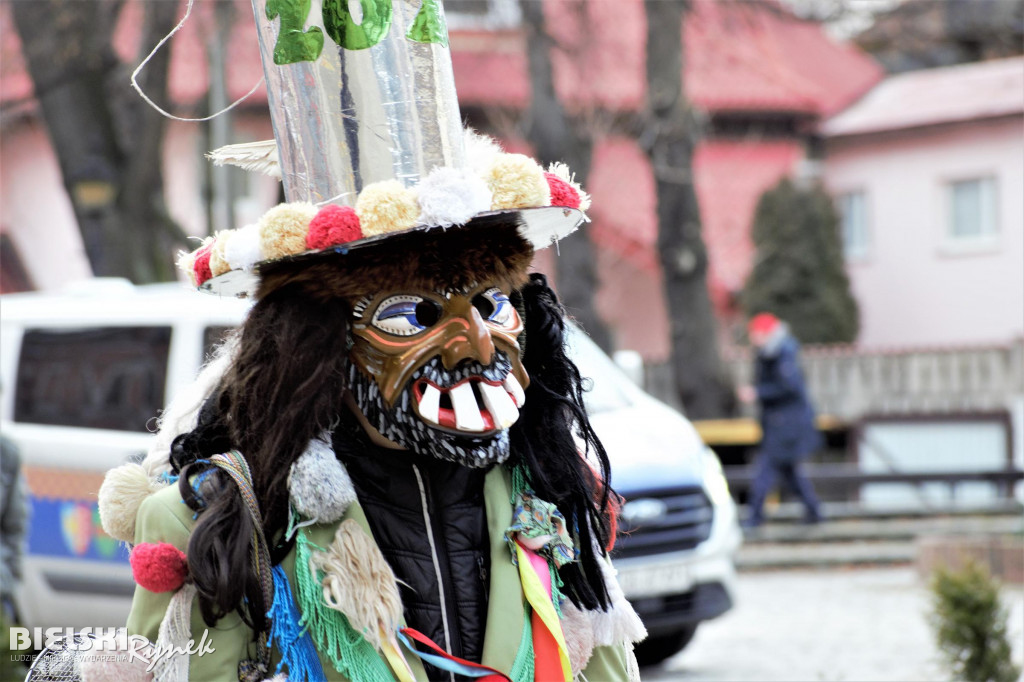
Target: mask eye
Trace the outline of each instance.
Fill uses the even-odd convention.
[[[437,322],[440,316],[440,306],[436,303],[415,295],[395,295],[387,298],[378,306],[371,321],[372,325],[390,334],[401,336],[408,336],[416,334],[431,326]]]
[[[514,308],[506,295],[495,287],[473,298],[473,304],[483,317],[494,324],[505,327],[514,325],[517,318]]]

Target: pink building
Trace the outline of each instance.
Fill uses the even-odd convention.
[[[864,347],[901,347],[1007,343],[1024,335],[1024,57],[906,73],[886,79],[858,102],[823,124],[827,141],[826,180],[840,204],[851,281],[861,309],[862,327],[859,344]]]

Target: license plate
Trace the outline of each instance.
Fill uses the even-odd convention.
[[[624,594],[627,598],[636,598],[684,592],[688,591],[694,582],[688,565],[680,563],[667,564],[626,567],[618,570],[618,579]]]

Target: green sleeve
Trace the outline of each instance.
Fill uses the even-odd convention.
[[[629,658],[633,656],[632,650],[627,650],[626,645],[596,646],[586,667],[576,679],[591,682],[628,682],[630,678],[628,671],[630,667]]]
[[[198,601],[194,599],[191,620],[192,639],[198,644],[207,630],[207,640],[215,652],[190,656],[190,680],[236,680],[238,663],[250,655],[251,630],[245,626],[237,612],[225,616],[211,628],[205,624],[200,613]],[[135,544],[168,542],[186,553],[193,521],[192,512],[182,501],[176,486],[171,485],[146,499],[140,507],[136,522]],[[128,634],[144,635],[150,642],[156,642],[160,624],[164,617],[172,592],[155,593],[137,585],[127,625]]]

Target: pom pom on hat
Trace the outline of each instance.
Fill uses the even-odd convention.
[[[194,273],[194,279],[196,286],[200,286],[212,277],[212,273],[210,265],[211,253],[213,246],[213,242],[212,238],[208,238],[206,242],[196,252],[192,265]]]
[[[196,279],[194,264],[196,255],[196,251],[188,252],[183,252],[180,253],[176,263],[176,267],[187,276],[190,283],[194,288],[199,285]]]
[[[464,142],[466,165],[478,175],[483,175],[497,157],[504,153],[498,143],[491,137],[479,133],[467,127],[464,132]]]
[[[226,230],[217,233],[210,252],[210,257],[209,264],[212,276],[216,277],[232,269],[225,257],[225,250],[228,243],[235,234],[234,230]]]
[[[464,170],[437,166],[418,186],[420,212],[418,223],[446,227],[465,224],[478,214],[489,210],[491,205],[491,193],[486,183],[477,176]]]
[[[588,193],[583,190],[579,183],[576,182],[574,176],[566,164],[559,162],[555,162],[549,166],[547,175],[550,186],[552,176],[562,181],[575,191],[579,199],[579,204],[573,207],[585,212],[591,207],[591,199]],[[563,204],[556,203],[554,199],[555,190],[552,185],[552,205],[558,206]]]
[[[188,571],[186,555],[171,543],[140,543],[134,547],[129,557],[135,583],[152,592],[163,592],[176,590],[184,584]]]
[[[485,173],[484,178],[493,193],[491,209],[496,210],[530,208],[550,205],[550,190],[542,169],[533,159],[521,154],[501,154],[495,158]]]
[[[397,180],[389,180],[371,184],[364,188],[357,198],[355,209],[360,221],[364,238],[405,230],[415,226],[419,213],[419,208],[414,191],[406,188]]]
[[[224,246],[224,257],[231,269],[251,271],[256,264],[264,259],[261,248],[260,241],[259,226],[254,224],[243,227],[237,230]]]
[[[306,248],[306,237],[309,225],[317,213],[317,209],[313,204],[305,202],[284,203],[270,209],[258,222],[260,247],[265,259],[275,259],[304,252]]]
[[[548,172],[544,174],[549,186],[551,195],[551,205],[556,206],[572,208],[579,208],[580,204],[580,197],[578,192],[569,184],[554,174]]]
[[[144,467],[135,463],[126,463],[107,472],[98,494],[98,506],[102,527],[109,536],[124,542],[134,542],[136,519],[139,507],[148,496],[164,487],[150,478]]]
[[[317,250],[353,241],[362,237],[359,218],[352,207],[329,204],[320,209],[309,225],[309,230],[306,236],[306,248],[313,250]]]

